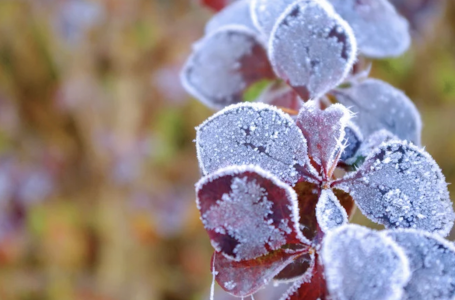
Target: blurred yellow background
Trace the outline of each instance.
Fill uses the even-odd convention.
[[[0,299],[101,300],[161,300],[206,299],[211,280],[209,261],[212,249],[199,218],[194,199],[194,184],[200,177],[194,146],[195,127],[213,113],[196,100],[189,98],[179,82],[179,71],[190,51],[191,44],[202,36],[204,24],[213,13],[190,0],[4,0],[0,2]],[[441,167],[449,182],[455,182],[455,2],[450,0],[442,15],[425,18],[415,36],[413,48],[400,58],[374,62],[372,74],[404,90],[418,106],[424,122],[423,143]],[[364,218],[355,216],[355,221],[366,224]],[[455,186],[449,185],[450,192],[455,193]]]

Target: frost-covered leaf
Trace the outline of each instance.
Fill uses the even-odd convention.
[[[235,25],[229,25],[213,32],[194,45],[193,52],[186,62],[181,74],[181,81],[186,90],[193,96],[208,106],[214,109],[220,109],[231,104],[243,101],[243,95],[249,86],[262,79],[273,79],[275,76],[268,59],[267,54],[255,32],[243,26]]]
[[[219,285],[226,291],[236,296],[242,297],[250,295],[254,293],[269,282],[276,275],[301,254],[302,253],[289,253],[285,250],[281,249],[270,253],[267,255],[256,259],[243,261],[238,262],[238,261],[231,260],[216,251],[212,257],[212,263],[216,274],[215,278]]]
[[[345,77],[351,68],[356,57],[356,42],[349,25],[337,15],[326,1],[320,0],[301,0],[289,6],[279,18],[270,36],[268,49],[271,62],[276,74],[287,81],[299,94],[303,100],[319,97],[340,83]]]
[[[318,203],[316,207],[316,215],[318,223],[323,232],[327,232],[348,222],[348,216],[346,212],[339,202],[337,198],[331,189],[323,189],[321,192]]]
[[[316,257],[314,268],[313,266],[311,277],[303,277],[295,281],[291,287],[279,300],[320,300],[327,299],[328,293],[326,283],[324,276],[323,267],[318,263]]]
[[[308,156],[319,166],[318,170],[324,180],[329,180],[337,163],[342,148],[342,144],[345,134],[345,127],[350,118],[350,113],[348,109],[342,105],[338,104],[332,105],[325,110],[321,110],[315,101],[311,101],[304,104],[297,118],[296,124],[301,130],[307,141],[308,147]]]
[[[362,144],[363,140],[363,136],[360,130],[357,125],[356,125],[351,121],[346,124],[345,131],[345,135],[342,144],[345,145],[344,149],[340,157],[340,161],[345,162],[349,159],[355,156],[356,152],[358,151]]]
[[[279,89],[274,89],[272,88],[264,92],[258,100],[265,103],[276,106],[280,107],[282,109],[287,109],[291,110],[290,113],[293,111],[297,111],[297,112],[301,109],[304,102],[302,100],[294,90],[288,86],[286,86]]]
[[[357,225],[345,225],[327,233],[324,241],[321,256],[324,266],[328,290],[333,298],[339,300],[385,300],[400,300],[403,293],[403,288],[409,279],[410,273],[408,262],[404,253],[390,238],[379,233]]]
[[[453,244],[435,235],[415,230],[394,230],[386,232],[404,251],[409,260],[410,268],[412,272],[410,281],[405,288],[405,295],[402,299],[411,300],[450,300],[455,298],[455,248]]]
[[[201,179],[196,186],[197,204],[201,214],[201,219],[209,235],[213,247],[226,256],[237,261],[252,259],[267,254],[272,250],[276,250],[287,244],[296,244],[309,243],[302,235],[298,227],[299,220],[296,194],[289,186],[283,183],[274,176],[256,167],[250,166],[238,167],[234,166],[222,169]]]
[[[290,5],[298,0],[251,0],[251,14],[253,22],[257,29],[263,33],[268,38],[275,24],[280,16],[286,9]]]
[[[314,266],[315,260],[314,255],[308,253],[297,258],[291,263],[284,268],[279,274],[274,277],[274,280],[284,282],[292,281],[298,278],[300,279],[307,275],[311,277],[312,269]]]
[[[220,11],[221,10],[230,4],[235,2],[238,0],[200,0],[201,3],[206,6],[216,11]]]
[[[196,143],[199,162],[204,174],[208,174],[220,168],[232,165],[245,165],[249,164],[256,165],[272,173],[281,180],[293,185],[300,177],[296,169],[304,167],[308,159],[306,142],[301,132],[289,115],[271,106],[259,103],[245,103],[229,107],[210,118],[197,128],[197,134]]]
[[[226,7],[221,11],[213,16],[206,25],[205,30],[205,34],[209,34],[225,26],[230,25],[237,25],[244,26],[251,30],[256,31],[256,28],[251,18],[250,9],[250,4],[251,0],[240,0]]]
[[[317,231],[316,206],[319,198],[320,190],[320,184],[316,184],[308,182],[302,181],[293,186],[298,196],[298,204],[300,216],[300,229],[302,233],[307,239],[312,240],[315,238]]]
[[[367,157],[364,163],[357,172],[353,173],[334,184],[336,186],[350,193],[363,213],[373,221],[383,224],[388,228],[413,228],[438,233],[442,235],[447,235],[453,225],[454,215],[452,204],[450,200],[445,179],[439,167],[429,154],[413,145],[406,142],[392,141],[388,143],[383,144]]]
[[[381,129],[385,129],[396,135],[401,139],[410,141],[418,145],[420,144],[422,126],[419,112],[411,101],[403,92],[380,80],[374,79],[368,79],[362,82],[345,89],[339,89],[332,91],[339,102],[348,107],[356,114],[356,118],[353,120],[359,127],[365,138],[374,132]]]
[[[393,6],[386,0],[329,0],[338,14],[349,23],[353,30],[358,44],[359,51],[366,56],[376,58],[382,58],[400,55],[407,50],[410,45],[411,40],[407,20],[398,14]]]

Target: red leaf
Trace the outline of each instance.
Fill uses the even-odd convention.
[[[309,253],[297,258],[290,264],[285,267],[279,274],[274,277],[274,280],[283,281],[288,281],[305,276],[307,272],[311,272],[310,268],[314,260],[314,256]]]
[[[250,295],[254,293],[269,282],[277,274],[301,255],[307,252],[307,250],[301,250],[290,253],[287,250],[281,249],[258,258],[239,262],[231,260],[227,258],[219,252],[215,252],[213,256],[211,265],[214,266],[215,279],[222,288],[228,292],[236,296],[242,297]]]
[[[283,108],[295,111],[296,115],[303,105],[303,101],[294,90],[287,86],[276,90],[271,89],[271,90],[265,92],[260,99],[260,101],[266,103]],[[292,111],[284,110],[289,113],[293,115]]]
[[[230,167],[222,169],[203,178],[197,185],[197,203],[201,214],[201,218],[210,237],[213,246],[216,250],[237,261],[252,259],[267,254],[271,251],[276,250],[287,244],[309,244],[298,228],[298,215],[297,198],[294,191],[288,186],[269,173],[257,167],[247,166],[245,167]]]
[[[226,6],[236,1],[234,0],[200,0],[202,5],[203,5],[212,9],[216,11],[220,11],[222,9]]]
[[[315,237],[317,232],[317,223],[316,216],[315,212],[320,193],[320,187],[315,184],[307,182],[298,182],[294,188],[298,196],[301,231],[305,237],[312,241]]]

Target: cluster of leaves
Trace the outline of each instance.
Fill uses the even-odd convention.
[[[454,281],[455,247],[443,239],[452,228],[455,216],[442,172],[430,155],[420,147],[421,122],[418,111],[404,93],[379,80],[365,78],[366,71],[358,73],[356,61],[394,56],[404,53],[410,43],[408,23],[388,1],[308,0],[239,0],[226,7],[207,24],[205,37],[197,43],[182,72],[182,81],[189,92],[210,107],[221,110],[197,128],[196,148],[203,177],[196,185],[197,205],[215,251],[211,264],[214,277],[223,289],[238,297],[250,296],[272,280],[294,282],[281,299],[453,299],[455,295]],[[378,232],[348,223],[356,205],[368,219],[385,226],[387,230]],[[259,94],[249,100],[246,96],[263,81]]]

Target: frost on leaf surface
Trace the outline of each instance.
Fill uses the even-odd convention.
[[[339,300],[380,300],[400,300],[403,293],[403,287],[407,283],[410,274],[408,262],[402,250],[389,238],[379,233],[357,225],[345,225],[327,233],[324,241],[321,256],[324,265],[328,289],[333,298]]]
[[[303,100],[319,97],[340,83],[345,77],[352,66],[356,55],[356,42],[350,28],[333,10],[327,2],[320,0],[302,0],[290,5],[280,17],[274,27],[270,36],[268,49],[271,62],[276,74],[288,82],[299,94]]]
[[[368,79],[360,83],[356,84],[349,88],[333,90],[333,93],[339,102],[348,107],[357,115],[354,121],[359,127],[365,137],[380,129],[385,129],[396,135],[401,139],[410,141],[417,145],[420,144],[421,131],[422,127],[420,115],[414,104],[403,92],[380,80],[374,79]]]
[[[345,134],[344,139],[342,143],[344,145],[344,149],[340,157],[340,161],[346,162],[346,161],[355,156],[356,152],[360,149],[363,141],[363,136],[360,130],[357,125],[356,125],[351,121],[346,124],[345,130]]]
[[[327,232],[348,222],[348,216],[346,212],[339,202],[337,198],[331,189],[323,189],[316,207],[316,215],[318,223],[323,232]]]
[[[406,51],[410,45],[411,40],[407,20],[398,14],[393,6],[386,0],[329,0],[338,14],[349,23],[353,30],[358,44],[359,52],[367,57],[380,58],[396,56],[400,55]]]
[[[256,28],[252,21],[250,10],[250,0],[240,0],[226,7],[221,11],[213,16],[206,25],[205,29],[205,33],[208,34],[217,30],[227,25],[239,25],[244,26],[256,32]]]
[[[447,300],[454,299],[455,295],[455,248],[453,244],[435,235],[415,230],[394,230],[387,233],[404,251],[409,260],[410,268],[412,272],[410,281],[405,288],[405,295],[402,299],[417,300]]]
[[[442,235],[447,235],[453,225],[454,215],[444,176],[435,161],[424,151],[406,142],[392,141],[382,145],[368,157],[358,171],[334,184],[350,193],[360,209],[367,217],[376,222],[383,224],[388,228],[413,228],[438,233]]]
[[[281,249],[270,253],[267,255],[257,259],[238,262],[224,257],[222,254],[215,252],[212,258],[213,265],[216,272],[215,278],[219,285],[227,292],[236,296],[242,297],[250,295],[254,293],[271,281],[275,275],[276,275],[295,259],[300,254],[289,253]]]
[[[342,105],[338,104],[332,105],[325,110],[321,110],[315,101],[311,101],[304,104],[297,118],[296,124],[301,130],[307,141],[308,147],[308,155],[321,168],[320,172],[324,179],[330,179],[335,165],[342,149],[342,143],[345,133],[344,129],[350,118],[350,113],[348,109]]]
[[[280,16],[286,9],[290,5],[297,1],[295,0],[251,0],[251,13],[253,21],[258,30],[262,32],[268,38],[277,20]]]
[[[266,254],[271,250],[276,250],[287,244],[300,244],[306,241],[298,229],[298,216],[297,197],[294,191],[288,186],[280,181],[274,176],[258,168],[250,166],[246,167],[230,167],[222,169],[203,178],[197,185],[197,202],[203,224],[208,233],[214,248],[226,256],[238,261],[252,259]]]
[[[274,107],[258,103],[245,103],[228,107],[213,116],[197,128],[196,144],[200,166],[206,175],[222,167],[233,165],[246,165],[250,164],[257,165],[273,174],[290,185],[300,179],[295,167],[303,167],[307,161],[307,147],[306,142],[301,132],[290,117]]]
[[[199,100],[208,106],[214,109],[220,109],[231,104],[243,101],[243,95],[249,86],[262,79],[273,79],[275,76],[268,60],[266,52],[254,31],[250,30],[243,26],[232,25],[223,27],[210,34],[194,45],[193,52],[187,61],[181,75],[181,79],[184,86],[187,91]]]
[[[400,139],[387,130],[382,129],[373,133],[365,140],[363,142],[353,158],[346,161],[349,165],[359,158],[363,160],[373,151],[382,144],[394,140],[398,140]]]

